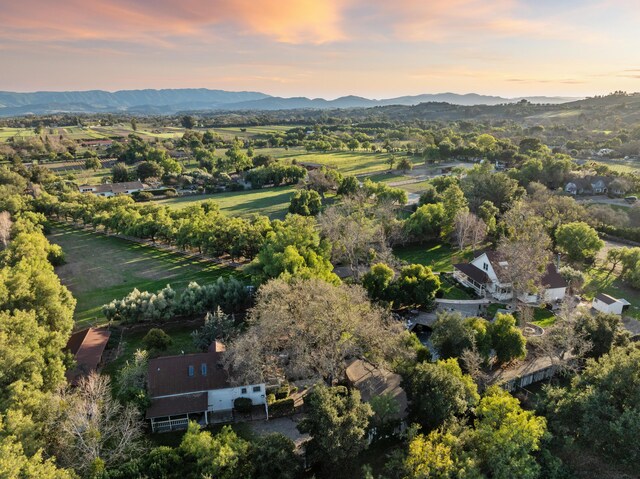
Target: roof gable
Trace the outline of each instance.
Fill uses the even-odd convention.
[[[224,346],[215,341],[206,353],[188,354],[155,358],[149,361],[148,368],[148,388],[151,398],[219,389],[229,387],[228,376],[221,363]]]

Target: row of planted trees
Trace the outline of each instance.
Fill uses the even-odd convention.
[[[130,197],[105,198],[91,195],[64,194],[59,197],[43,194],[36,201],[36,209],[50,217],[90,226],[96,229],[102,228],[105,232],[126,235],[149,240],[153,242],[159,241],[186,250],[190,249],[213,256],[230,255],[233,259],[255,257],[262,245],[267,234],[272,228],[270,220],[266,217],[257,215],[246,218],[232,217],[222,214],[215,203],[208,201],[180,209],[172,210],[164,206],[136,204]]]

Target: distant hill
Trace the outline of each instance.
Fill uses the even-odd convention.
[[[331,100],[319,98],[312,99],[304,97],[285,98],[272,96],[258,92],[235,92],[220,90],[198,89],[165,89],[159,90],[147,89],[145,90],[126,90],[110,92],[100,90],[84,91],[19,93],[13,92],[0,92],[0,116],[11,116],[35,114],[70,113],[100,113],[115,112],[139,114],[171,114],[190,111],[268,111],[298,109],[319,109],[367,108],[392,105],[411,106],[429,102],[444,102],[455,105],[469,106],[476,105],[495,105],[518,102],[523,98],[509,98],[481,95],[473,93],[463,95],[452,93],[427,94],[386,99],[369,99],[357,96],[346,96]],[[526,99],[535,103],[558,104],[579,100],[579,98],[557,97],[532,97]]]

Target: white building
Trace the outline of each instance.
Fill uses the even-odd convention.
[[[508,279],[508,273],[509,264],[498,257],[495,251],[489,250],[481,252],[477,252],[474,259],[469,263],[454,264],[453,277],[463,285],[474,289],[480,297],[491,297],[498,301],[507,301],[513,299],[513,291],[512,286]],[[523,295],[519,299],[525,303],[552,302],[562,300],[566,295],[567,283],[558,272],[554,264],[550,262],[541,281],[544,291],[541,299],[539,293],[534,293]]]
[[[592,307],[597,311],[609,314],[613,314],[622,315],[622,313],[628,309],[630,303],[624,299],[617,299],[603,293],[599,293],[594,299],[592,303]]]
[[[96,185],[83,185],[79,186],[79,191],[82,193],[91,193],[100,196],[109,197],[124,194],[130,194],[148,189],[148,186],[139,181],[130,182],[112,183]]]
[[[239,398],[249,398],[254,406],[263,406],[268,417],[268,407],[266,399],[266,387],[264,383],[239,386],[229,385],[227,374],[221,363],[221,355],[224,351],[224,345],[216,341],[210,346],[208,352],[202,353],[162,357],[150,360],[148,367],[148,390],[151,402],[145,417],[150,420],[153,432],[162,432],[186,428],[190,420],[194,420],[203,425],[230,421],[233,417],[234,401]]]

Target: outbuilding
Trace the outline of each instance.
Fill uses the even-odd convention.
[[[630,304],[627,300],[623,299],[616,299],[609,295],[603,293],[599,293],[594,299],[592,303],[592,307],[597,311],[609,314],[614,314],[621,315],[629,308]]]

